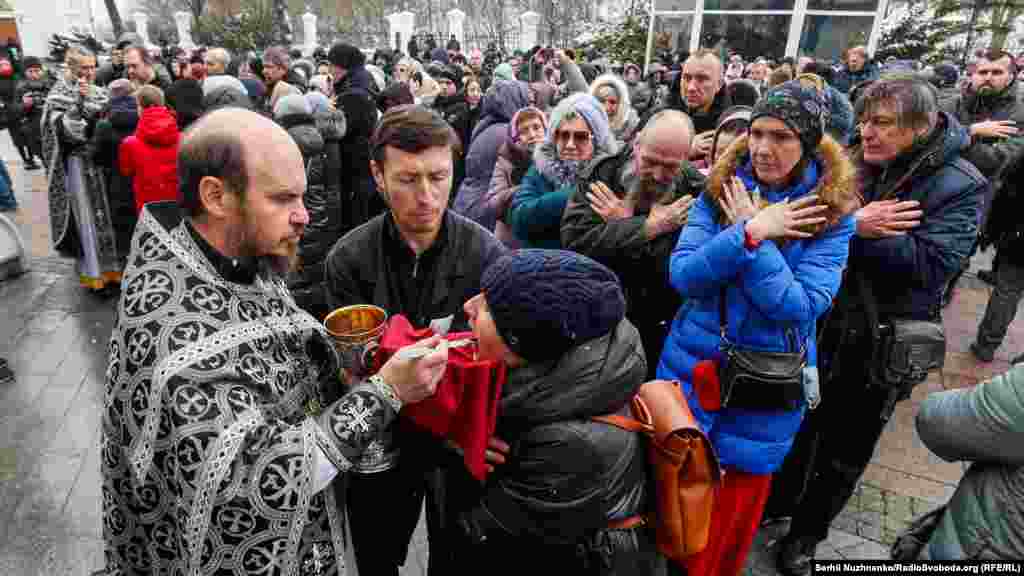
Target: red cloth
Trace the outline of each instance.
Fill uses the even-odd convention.
[[[143,110],[134,135],[128,137],[121,143],[118,153],[119,170],[123,176],[133,177],[133,189],[137,212],[141,212],[142,206],[152,201],[177,200],[177,158],[180,136],[175,115],[167,107],[157,106]]]
[[[723,472],[722,484],[715,496],[711,522],[709,541],[705,549],[685,560],[688,576],[737,576],[742,573],[755,536],[758,530],[764,507],[770,492],[771,475],[756,475],[730,469]]]
[[[447,369],[433,396],[421,402],[403,407],[401,416],[438,437],[449,440],[462,449],[465,466],[478,480],[483,481],[486,476],[485,454],[488,440],[494,433],[501,392],[507,375],[505,363],[496,361],[479,361],[474,359],[476,344],[450,349]],[[404,316],[396,315],[391,318],[381,340],[374,364],[377,370],[400,348],[432,336],[433,332],[429,329],[415,330]],[[448,333],[446,340],[456,340],[472,337],[472,332]]]

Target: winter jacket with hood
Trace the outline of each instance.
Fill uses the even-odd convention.
[[[292,110],[276,119],[297,144],[303,157],[307,179],[304,202],[310,217],[299,245],[300,267],[289,279],[289,286],[298,305],[312,314],[318,314],[326,309],[326,297],[323,290],[324,261],[328,252],[341,235],[341,216],[344,208],[340,201],[339,180],[340,142],[345,132],[344,116],[339,112],[331,110],[321,110],[316,116],[308,110]]]
[[[341,159],[340,178],[341,204],[344,208],[341,234],[346,232],[384,211],[385,205],[377,193],[370,169],[370,139],[378,120],[378,113],[375,103],[371,77],[363,66],[352,67],[343,80],[336,82],[334,87],[337,98],[337,108],[344,113],[346,124],[346,131],[341,143]]]
[[[180,136],[175,116],[171,110],[162,106],[155,106],[143,110],[134,135],[125,139],[119,149],[119,164],[122,175],[132,177],[136,208],[138,213],[146,203],[173,200],[177,200],[177,159]]]
[[[919,558],[926,560],[1018,560],[1024,557],[1024,469],[1024,452],[1021,447],[1024,436],[1024,367],[1017,365],[1005,373],[973,387],[933,393],[924,400],[916,416],[916,429],[923,443],[934,453],[947,462],[970,462],[971,466],[961,480],[937,526]]]
[[[937,316],[946,282],[961,266],[970,253],[977,234],[981,202],[991,186],[975,167],[961,155],[969,140],[966,129],[948,114],[940,113],[938,126],[930,137],[884,169],[864,164],[859,150],[852,154],[857,165],[863,203],[890,198],[920,201],[924,213],[919,226],[898,237],[882,239],[854,238],[851,243],[849,267],[872,282],[882,322],[893,316],[932,320]]]
[[[107,194],[113,221],[117,223],[115,227],[115,239],[119,254],[130,254],[131,242],[138,216],[133,188],[133,178],[121,174],[118,158],[121,144],[127,138],[133,135],[139,122],[137,102],[134,96],[129,95],[111,99],[109,116],[97,122],[93,138],[95,143],[93,158],[95,164],[107,174],[108,189]]]
[[[621,144],[627,144],[631,142],[639,122],[639,117],[632,105],[630,92],[626,84],[617,74],[603,74],[592,82],[589,92],[592,96],[599,97],[606,86],[610,86],[618,96],[618,106],[615,116],[609,118],[610,127],[617,141]]]
[[[644,447],[641,435],[591,420],[592,416],[628,412],[628,404],[645,380],[645,363],[637,330],[625,319],[609,333],[572,349],[558,360],[511,369],[502,393],[496,435],[509,441],[512,453],[507,464],[498,467],[488,479],[481,502],[459,519],[472,544],[466,552],[470,570],[501,556],[501,573],[587,574],[605,576],[661,573],[663,567],[646,528],[608,530],[608,523],[646,512],[648,504]],[[508,554],[509,550],[530,551],[526,554]]]
[[[508,125],[517,111],[529,105],[527,84],[516,81],[496,80],[481,102],[480,118],[471,137],[466,158],[465,177],[457,193],[452,210],[478,223],[493,233],[498,214],[486,203],[486,197],[496,163],[498,151],[508,138]]]
[[[857,206],[855,170],[841,146],[825,134],[812,159],[806,161],[801,173],[783,189],[764,189],[754,179],[746,136],[733,144],[713,168],[705,191],[694,205],[670,261],[669,282],[685,300],[672,325],[657,371],[657,377],[680,381],[693,412],[717,450],[722,466],[753,474],[770,474],[780,467],[802,422],[806,403],[793,410],[765,411],[731,407],[707,412],[699,403],[692,376],[697,361],[721,358],[719,301],[725,288],[728,339],[736,345],[767,351],[796,352],[806,348],[808,366],[816,366],[815,331],[817,319],[829,309],[841,281],[855,224],[852,212]],[[745,219],[735,223],[726,222],[718,203],[725,181],[734,176],[740,178],[748,190],[760,188],[763,202],[774,203],[816,193],[828,207],[829,224],[817,227],[812,238],[783,242],[765,241],[752,251],[745,246]]]

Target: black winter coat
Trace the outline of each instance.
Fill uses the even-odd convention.
[[[591,420],[593,416],[612,413],[628,414],[628,404],[645,380],[646,368],[639,333],[626,319],[608,334],[576,347],[554,362],[527,365],[511,370],[503,390],[496,435],[511,444],[509,460],[488,477],[481,503],[459,519],[472,544],[463,557],[470,572],[486,564],[490,574],[580,574],[605,576],[661,573],[663,565],[646,525],[626,530],[608,530],[608,523],[646,513],[647,501],[645,444],[639,434]]]
[[[324,293],[324,261],[330,249],[340,239],[342,210],[340,199],[339,184],[340,141],[345,132],[345,117],[339,112],[333,111],[314,116],[302,114],[284,117],[279,122],[300,146],[306,167],[307,183],[304,200],[310,218],[300,243],[300,267],[289,280],[289,287],[298,305],[311,313],[326,309],[326,297]]]
[[[430,289],[416,304],[404,303],[401,295],[404,286],[414,279],[401,274],[397,252],[411,251],[400,238],[390,212],[380,215],[344,236],[332,249],[326,260],[327,311],[353,304],[371,304],[382,307],[391,314],[403,314],[418,328],[426,327],[431,319],[454,315],[452,331],[469,330],[468,320],[463,310],[463,303],[480,292],[480,279],[485,268],[505,252],[504,246],[489,232],[477,224],[449,210],[445,215],[444,231],[436,245],[430,249],[432,265],[419,267],[419,281],[428,273]],[[319,318],[326,316],[326,309],[323,314],[313,314]]]
[[[93,138],[94,142],[93,159],[96,165],[103,170],[108,187],[107,194],[115,226],[115,236],[119,254],[128,254],[138,215],[134,197],[133,178],[120,174],[118,158],[120,145],[125,138],[134,134],[139,120],[136,102],[132,95],[111,100],[109,116],[97,122]]]
[[[345,116],[347,128],[341,143],[341,166],[339,170],[344,218],[342,225],[342,234],[368,221],[385,210],[385,205],[377,192],[370,168],[370,140],[379,118],[371,86],[372,80],[365,68],[360,67],[350,71],[344,80],[335,84],[338,108]]]

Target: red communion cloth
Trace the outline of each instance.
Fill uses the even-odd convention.
[[[449,440],[462,450],[465,465],[472,475],[482,482],[486,476],[485,454],[488,439],[495,431],[499,403],[507,372],[505,364],[499,361],[474,359],[477,347],[473,344],[450,349],[447,369],[433,396],[421,402],[403,407],[399,416],[440,438]],[[415,330],[404,315],[395,315],[390,319],[381,340],[374,363],[375,369],[379,368],[399,349],[434,335],[430,328]],[[452,341],[473,337],[471,332],[449,333],[444,339]]]

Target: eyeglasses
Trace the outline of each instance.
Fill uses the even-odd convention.
[[[574,143],[576,147],[582,147],[592,142],[593,136],[590,132],[582,131],[575,132],[558,130],[554,133],[554,138],[557,143],[564,146],[568,144],[570,140]]]

